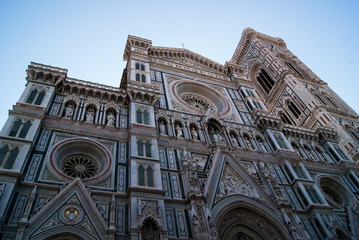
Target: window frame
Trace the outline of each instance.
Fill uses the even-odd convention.
[[[138,179],[138,186],[144,187],[148,187],[155,188],[155,177],[154,171],[155,173],[154,166],[151,166],[153,165],[139,163],[139,166],[137,167]],[[143,168],[143,173],[139,171],[142,171]],[[150,172],[149,170],[150,168]]]

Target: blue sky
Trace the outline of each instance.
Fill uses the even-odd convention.
[[[22,1],[0,0],[0,79],[2,90],[0,97],[0,123],[2,127],[8,116],[8,111],[18,100],[25,86],[26,68],[31,61],[68,69],[68,76],[118,87],[125,64],[122,58],[125,45],[128,34],[150,39],[155,46],[182,47],[182,43],[188,49],[223,64],[231,58],[245,28],[250,27],[265,34],[282,38],[293,53],[297,56],[348,103],[355,111],[359,112],[358,74],[359,60],[357,56],[359,52],[359,1],[275,1],[134,1],[96,1],[66,0],[50,1],[42,0]]]

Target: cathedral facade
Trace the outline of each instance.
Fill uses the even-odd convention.
[[[18,101],[9,112],[9,117],[0,133],[0,238],[4,240],[41,239],[241,239],[249,240],[290,239],[359,239],[359,158],[359,117],[337,94],[290,51],[282,39],[271,37],[248,28],[243,31],[241,39],[231,59],[223,65],[186,49],[153,46],[150,40],[128,35],[123,57],[127,64],[118,88],[68,77],[66,69],[31,62],[27,69],[26,86]]]

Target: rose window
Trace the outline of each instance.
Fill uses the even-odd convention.
[[[191,95],[182,95],[181,97],[186,103],[195,108],[201,111],[205,112],[209,109],[213,110],[213,106],[211,106],[208,102],[201,98],[197,96]]]
[[[90,178],[94,176],[98,173],[98,165],[96,161],[90,157],[82,154],[78,154],[76,155],[72,155],[68,157],[63,161],[62,166],[62,171],[67,175],[71,177],[82,178]]]
[[[325,194],[331,199],[335,202],[339,204],[342,204],[342,200],[338,194],[336,192],[329,188],[325,186],[322,186],[322,188]]]

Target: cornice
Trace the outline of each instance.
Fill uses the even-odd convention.
[[[187,49],[176,48],[160,47],[156,47],[158,46],[154,47],[151,47],[149,53],[150,56],[152,56],[160,58],[179,58],[188,59],[197,63],[207,68],[211,69],[218,74],[225,75],[229,74],[228,73],[225,67],[225,66],[210,59],[200,55]]]
[[[134,36],[130,35],[128,35],[128,36],[124,52],[123,57],[124,61],[126,61],[131,52],[132,49],[130,48],[134,47],[146,51],[152,46],[152,41],[147,39]]]
[[[247,28],[242,32],[242,36],[240,41],[233,55],[231,60],[228,62],[233,63],[234,63],[240,66],[246,53],[250,45],[252,40],[256,38],[257,39],[265,41],[277,46],[287,48],[286,44],[283,39],[279,38],[275,38],[265,34],[257,32],[253,29],[251,28]]]

